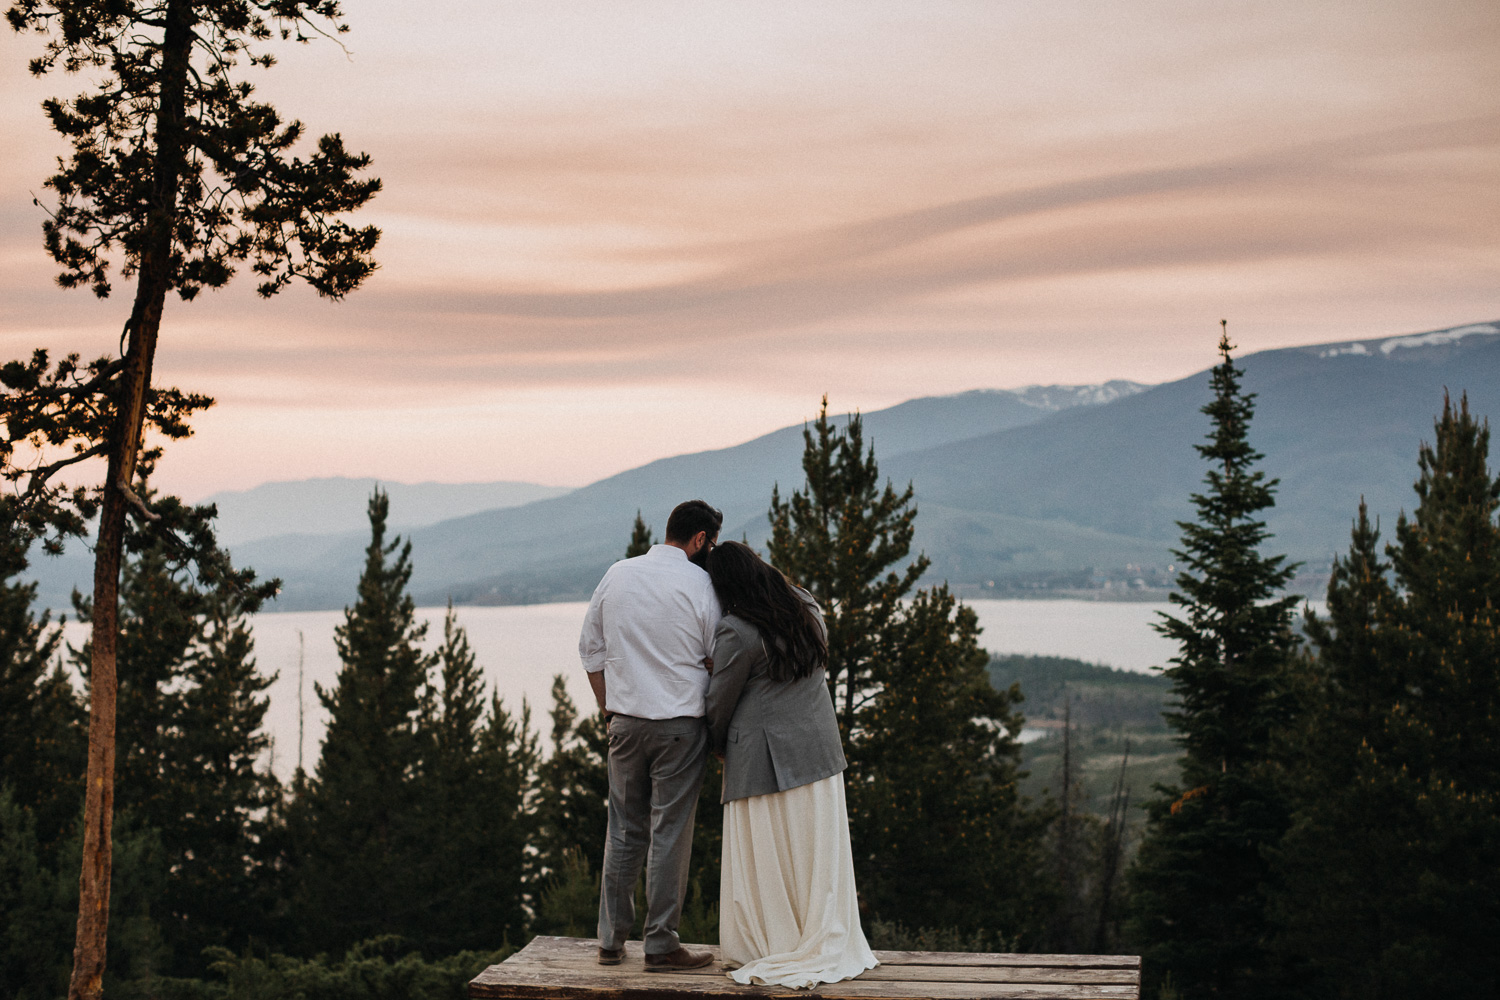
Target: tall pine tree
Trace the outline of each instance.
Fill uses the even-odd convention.
[[[1203,493],[1192,496],[1198,520],[1180,523],[1184,546],[1173,553],[1186,565],[1171,600],[1181,608],[1181,617],[1165,616],[1158,629],[1181,649],[1167,670],[1178,706],[1166,715],[1183,749],[1180,785],[1157,787],[1146,836],[1131,872],[1134,936],[1142,951],[1148,988],[1167,974],[1184,997],[1261,997],[1268,992],[1267,851],[1286,830],[1286,806],[1269,763],[1274,733],[1290,719],[1287,673],[1297,642],[1290,625],[1297,598],[1277,596],[1295,572],[1281,556],[1264,556],[1259,550],[1269,536],[1260,514],[1274,504],[1274,486],[1256,466],[1262,457],[1248,442],[1255,395],[1244,391],[1226,331],[1219,343],[1221,362],[1212,371],[1213,400],[1202,409],[1213,424],[1206,443],[1195,447],[1209,465]]]
[[[289,819],[297,898],[294,914],[295,931],[287,945],[298,950],[340,953],[356,942],[381,934],[410,932],[423,914],[422,874],[409,863],[430,848],[417,808],[416,779],[422,764],[422,693],[431,660],[421,647],[428,627],[416,620],[414,603],[408,592],[411,545],[398,538],[386,542],[389,496],[378,489],[368,504],[371,538],[355,601],[334,633],[342,665],[333,689],[314,688],[329,717],[316,778],[300,786]]]
[[[845,776],[856,868],[863,896],[878,917],[912,926],[941,926],[1028,939],[1037,925],[1041,824],[1017,795],[1019,690],[996,691],[988,681],[976,617],[942,586],[905,599],[929,564],[923,555],[909,560],[916,513],[912,485],[900,492],[881,478],[873,447],[866,447],[857,413],[841,430],[828,418],[826,397],[815,422],[804,431],[804,485],[785,501],[772,492],[770,561],[820,600],[829,630],[829,675],[850,764]]]
[[[768,548],[770,562],[798,584],[809,590],[822,606],[829,633],[828,677],[846,740],[856,723],[856,715],[870,691],[876,651],[897,616],[900,603],[928,567],[929,559],[920,554],[901,570],[893,569],[909,556],[916,512],[911,484],[899,494],[887,480],[883,488],[873,448],[865,449],[860,415],[851,415],[841,431],[828,418],[826,396],[814,423],[804,430],[804,486],[783,503],[778,486],[773,489],[769,518],[772,530]]]
[[[1289,784],[1297,804],[1293,825],[1275,857],[1280,877],[1281,957],[1313,996],[1373,997],[1491,995],[1500,990],[1500,964],[1491,945],[1500,927],[1500,677],[1495,601],[1500,591],[1500,483],[1487,467],[1489,430],[1469,413],[1466,398],[1455,409],[1446,398],[1433,443],[1419,450],[1418,504],[1411,518],[1399,517],[1388,564],[1377,558],[1377,537],[1361,504],[1348,557],[1336,565],[1328,590],[1329,617],[1310,620],[1309,633],[1317,648],[1308,688],[1307,751],[1291,759]]]
[[[176,815],[160,821],[172,868],[165,895],[167,931],[174,950],[174,966],[179,974],[201,975],[205,968],[204,948],[216,946],[238,950],[269,937],[271,914],[278,904],[269,886],[268,817],[280,795],[280,785],[270,770],[270,737],[264,727],[269,702],[266,692],[274,678],[259,672],[246,604],[240,592],[222,587],[205,592],[199,610],[195,637],[180,670],[182,681],[175,710],[173,760],[175,773],[171,782]]]

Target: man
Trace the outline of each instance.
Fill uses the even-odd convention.
[[[664,544],[655,545],[644,555],[614,563],[594,592],[580,636],[580,656],[607,726],[609,746],[608,832],[603,862],[598,932],[600,965],[618,965],[635,918],[634,887],[644,859],[646,866],[645,971],[694,969],[711,963],[713,955],[682,948],[677,933],[686,887],[696,806],[706,766],[705,704],[713,636],[722,613],[703,564],[717,540],[723,514],[699,499],[677,505],[667,523]]]

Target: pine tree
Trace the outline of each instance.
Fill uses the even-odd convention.
[[[54,864],[48,864],[38,838],[34,814],[17,803],[8,784],[0,787],[0,994],[18,1000],[51,1000],[66,985],[67,967],[63,960],[71,926],[71,906],[58,904],[68,893]]]
[[[49,846],[40,839],[33,811],[21,807],[6,789],[0,788],[0,995],[10,1000],[53,1000],[67,991],[71,967],[82,838],[77,795],[72,799],[73,819],[59,844]],[[169,952],[155,917],[168,873],[158,832],[141,824],[129,810],[123,810],[114,828],[113,850],[116,861],[112,877],[113,935],[105,983],[114,995],[144,995],[138,984],[162,974]]]
[[[1261,555],[1260,546],[1270,537],[1258,514],[1274,505],[1275,482],[1255,467],[1262,457],[1247,440],[1255,395],[1244,392],[1226,332],[1219,342],[1221,361],[1212,371],[1213,400],[1202,410],[1213,422],[1206,444],[1195,446],[1209,465],[1204,493],[1192,496],[1199,520],[1181,523],[1183,548],[1173,552],[1186,566],[1170,599],[1182,608],[1182,617],[1164,616],[1158,629],[1181,648],[1165,673],[1172,679],[1177,708],[1166,715],[1184,751],[1180,786],[1157,786],[1158,797],[1149,804],[1149,828],[1131,873],[1134,912],[1133,933],[1141,947],[1148,983],[1168,973],[1183,996],[1263,996],[1267,990],[1266,851],[1277,843],[1286,828],[1286,806],[1270,767],[1273,735],[1291,716],[1287,674],[1297,644],[1290,625],[1296,598],[1277,596],[1295,571],[1282,557]]]
[[[1362,503],[1348,558],[1336,564],[1328,590],[1329,619],[1309,622],[1317,656],[1310,668],[1305,753],[1292,758],[1289,784],[1297,804],[1292,827],[1275,857],[1280,874],[1281,961],[1296,971],[1308,995],[1389,998],[1423,995],[1490,995],[1500,989],[1500,966],[1489,943],[1499,934],[1500,862],[1500,675],[1500,639],[1494,619],[1495,594],[1500,593],[1500,483],[1487,468],[1488,429],[1470,416],[1465,398],[1456,409],[1445,399],[1433,445],[1420,448],[1417,510],[1399,519],[1388,565],[1377,558],[1377,540]]]
[[[1307,996],[1382,996],[1380,988],[1370,991],[1369,960],[1383,945],[1382,920],[1376,900],[1379,882],[1364,865],[1374,862],[1388,872],[1401,850],[1388,840],[1379,860],[1371,848],[1385,838],[1369,836],[1389,823],[1391,806],[1377,785],[1361,779],[1371,765],[1369,739],[1381,731],[1384,711],[1402,696],[1398,684],[1391,683],[1386,633],[1396,594],[1388,579],[1390,566],[1380,558],[1379,533],[1361,500],[1347,556],[1334,559],[1327,592],[1327,618],[1307,609],[1305,629],[1314,647],[1298,674],[1299,719],[1286,738],[1284,787],[1294,808],[1288,831],[1270,854],[1274,873],[1272,899],[1277,963]],[[1358,958],[1348,961],[1351,944]]]
[[[536,762],[535,738],[529,731],[529,708],[523,705],[519,719],[512,718],[496,696],[486,697],[483,675],[450,603],[444,621],[444,639],[437,651],[437,683],[426,690],[421,729],[423,762],[417,780],[418,813],[428,825],[426,854],[411,860],[422,873],[422,913],[402,934],[432,959],[464,950],[488,950],[521,943],[526,921],[523,878],[532,821],[523,802]]]
[[[541,889],[580,863],[583,871],[596,878],[604,866],[604,839],[609,801],[609,738],[594,713],[580,718],[561,674],[552,679],[552,751],[537,769],[537,879]]]
[[[5,775],[8,783],[32,770],[30,763],[36,752],[38,701],[49,662],[60,644],[60,634],[50,629],[50,612],[38,618],[31,612],[37,585],[18,580],[28,566],[26,541],[22,533],[14,529],[9,510],[12,504],[9,498],[0,498],[0,775]]]
[[[846,779],[857,879],[862,896],[876,917],[913,927],[939,927],[994,933],[1008,940],[1037,938],[1045,888],[1039,880],[1045,815],[1028,810],[1018,794],[1021,724],[1019,687],[996,691],[987,674],[988,654],[978,646],[978,618],[943,586],[919,592],[882,636],[872,667],[878,690],[858,721],[859,740]]]
[[[652,536],[651,528],[645,524],[639,508],[634,523],[631,536],[625,552],[626,559],[646,554],[655,542]]]
[[[869,692],[876,651],[896,617],[900,603],[930,564],[921,554],[899,572],[891,569],[909,556],[916,512],[911,484],[899,495],[887,480],[883,490],[873,448],[865,449],[860,415],[850,415],[846,429],[839,431],[828,418],[826,396],[811,428],[804,428],[804,486],[783,503],[777,486],[773,491],[769,516],[772,532],[768,547],[770,562],[813,595],[821,604],[829,632],[828,676],[847,741],[858,711]]]
[[[203,595],[196,635],[181,668],[170,761],[174,772],[169,785],[176,812],[159,820],[172,869],[164,898],[177,975],[201,975],[205,969],[204,949],[216,946],[239,950],[268,937],[275,900],[268,891],[267,815],[280,796],[279,783],[269,769],[270,738],[263,726],[269,703],[266,693],[274,678],[259,672],[245,604],[239,592],[220,587]]]
[[[335,643],[343,665],[332,690],[314,687],[329,719],[316,778],[303,786],[290,818],[297,886],[296,933],[288,945],[303,951],[341,952],[357,941],[415,926],[421,913],[420,875],[407,863],[433,846],[423,841],[424,828],[416,812],[415,780],[423,760],[419,726],[430,659],[421,649],[427,625],[416,621],[414,603],[407,590],[411,572],[410,543],[385,542],[389,497],[377,489],[368,506],[371,536],[356,599],[335,631]]]
[[[881,479],[873,448],[865,447],[861,417],[852,414],[842,431],[828,419],[826,397],[815,422],[804,430],[804,486],[784,502],[772,491],[770,561],[819,600],[829,629],[829,677],[850,763],[845,777],[856,868],[862,895],[874,914],[890,922],[1000,934],[1005,940],[1034,936],[1045,891],[1038,878],[1044,817],[1027,809],[1016,793],[1020,690],[997,691],[990,685],[974,612],[959,605],[945,586],[918,592],[908,604],[903,601],[929,564],[924,555],[908,560],[916,515],[911,484],[900,493]]]
[[[1466,795],[1500,791],[1500,649],[1500,633],[1496,632],[1495,603],[1500,592],[1500,538],[1495,516],[1500,504],[1500,484],[1487,467],[1489,428],[1470,415],[1466,395],[1455,409],[1447,398],[1435,429],[1435,444],[1419,451],[1418,504],[1411,518],[1398,517],[1395,543],[1389,554],[1402,599],[1397,606],[1394,637],[1401,679],[1408,691],[1417,695],[1392,743],[1414,763],[1424,763]]]
[[[14,529],[10,498],[0,498],[0,784],[11,791],[13,807],[27,811],[45,858],[50,862],[59,842],[76,818],[85,750],[81,732],[82,710],[72,686],[55,660],[61,641],[61,631],[52,627],[50,612],[37,616],[31,611],[37,585],[18,580],[28,566],[25,533]]]

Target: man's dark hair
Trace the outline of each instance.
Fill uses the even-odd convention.
[[[672,512],[667,522],[665,533],[665,538],[667,542],[688,543],[699,531],[706,531],[709,540],[715,540],[722,526],[723,515],[719,510],[701,500],[695,499],[679,504]]]

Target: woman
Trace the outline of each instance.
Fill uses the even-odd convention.
[[[707,708],[710,747],[724,760],[724,816],[720,911],[721,948],[731,978],[740,983],[806,988],[851,978],[878,964],[860,927],[842,775],[846,766],[833,705],[826,683],[827,632],[815,600],[741,543],[724,542],[709,554],[708,572],[725,614],[716,632]]]

